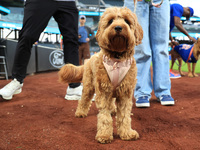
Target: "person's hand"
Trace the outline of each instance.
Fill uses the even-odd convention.
[[[89,42],[91,40],[88,38],[86,38],[86,41]]]
[[[160,8],[163,2],[163,0],[161,2],[156,4],[157,3],[152,3],[153,6],[159,8]]]
[[[159,8],[162,6],[159,4],[152,3],[153,6]]]
[[[196,41],[196,39],[190,36],[189,38],[192,42],[193,41],[194,44]]]
[[[177,41],[173,40],[170,42],[172,43],[172,47],[175,46],[179,45],[179,43]]]

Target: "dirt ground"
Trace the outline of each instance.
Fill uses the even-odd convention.
[[[64,99],[66,85],[58,83],[58,79],[57,72],[48,72],[26,77],[22,94],[15,95],[11,101],[5,101],[0,98],[0,150],[85,150],[153,150],[200,150],[200,77],[193,78],[183,77],[179,79],[172,79],[172,95],[175,100],[176,104],[175,106],[161,106],[159,102],[157,102],[155,96],[153,95],[150,108],[137,108],[133,104],[132,128],[137,130],[140,135],[140,139],[136,141],[123,141],[116,135],[116,129],[114,129],[114,141],[110,144],[101,144],[96,141],[95,138],[97,127],[97,110],[94,101],[87,118],[75,118],[75,112],[77,105],[77,101],[68,101]],[[0,88],[10,81],[0,80]]]

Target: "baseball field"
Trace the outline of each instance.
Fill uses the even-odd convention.
[[[87,118],[75,118],[75,112],[78,101],[68,101],[64,99],[66,89],[67,85],[58,83],[58,78],[57,71],[52,72],[41,73],[26,77],[22,93],[18,95],[15,95],[11,101],[5,101],[0,98],[0,150],[150,150],[200,150],[200,77],[193,78],[183,77],[176,79],[172,79],[172,87],[171,89],[172,95],[175,100],[175,106],[162,106],[157,101],[153,92],[150,102],[150,108],[136,108],[134,103],[132,110],[132,128],[138,131],[140,138],[136,141],[123,141],[117,136],[115,125],[115,117],[113,117],[114,125],[114,139],[111,144],[100,144],[95,139],[97,128],[97,118],[98,110],[96,109],[95,102],[93,102]],[[0,80],[0,89],[11,80]],[[134,98],[132,102],[136,102]]]

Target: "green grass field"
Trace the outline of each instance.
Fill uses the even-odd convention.
[[[187,65],[183,60],[182,65],[182,71],[184,72],[188,72],[188,66]],[[197,61],[196,68],[195,69],[195,73],[200,73],[200,61]],[[177,59],[175,63],[174,62],[173,70],[178,70],[178,64],[179,66]],[[171,59],[170,61],[170,68],[171,66]],[[191,67],[192,69],[192,66]]]

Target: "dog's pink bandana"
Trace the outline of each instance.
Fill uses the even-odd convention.
[[[108,74],[112,84],[114,87],[115,90],[116,88],[121,82],[127,73],[131,66],[133,59],[131,58],[127,60],[121,61],[117,60],[119,59],[116,59],[112,58],[114,59],[108,58],[108,57],[104,55],[103,58],[103,63],[106,70]]]

